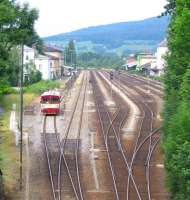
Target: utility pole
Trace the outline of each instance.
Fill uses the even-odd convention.
[[[20,76],[20,190],[22,190],[22,178],[23,170],[22,172],[23,158],[23,73],[24,57],[24,46],[22,43],[21,50],[21,59]]]

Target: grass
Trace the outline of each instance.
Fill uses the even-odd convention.
[[[8,94],[10,95],[1,96],[0,101],[0,106],[3,107],[4,111],[2,115],[1,117],[0,115],[0,167],[3,172],[3,176],[5,188],[5,193],[8,199],[15,191],[19,190],[18,189],[19,173],[19,148],[15,146],[15,140],[13,134],[9,129],[9,124],[10,110],[12,109],[12,105],[14,102],[17,106],[17,111],[19,107],[19,94]],[[25,94],[24,97],[24,104],[26,105],[33,101],[36,96],[35,94]]]
[[[59,88],[60,86],[60,82],[58,81],[53,81],[48,80],[44,81],[41,81],[32,85],[29,86],[24,89],[25,92],[29,93],[33,93],[40,94],[48,89],[50,89]]]
[[[5,95],[0,95],[0,107],[3,108],[3,113],[0,117],[0,169],[2,170],[5,189],[6,199],[15,199],[18,193],[19,173],[19,147],[16,147],[15,142],[15,138],[12,133],[9,129],[9,124],[10,112],[12,109],[12,105],[16,103],[16,108],[18,112],[19,108],[19,101],[20,103],[19,94],[17,93]],[[24,105],[29,105],[39,94],[48,89],[52,89],[55,88],[64,87],[64,84],[61,85],[59,81],[41,81],[37,83],[27,87],[24,90]]]

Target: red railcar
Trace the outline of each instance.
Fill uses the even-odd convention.
[[[56,115],[60,113],[60,106],[62,98],[61,97],[60,93],[57,91],[46,91],[48,92],[44,92],[41,96],[41,112],[44,114],[52,114]]]

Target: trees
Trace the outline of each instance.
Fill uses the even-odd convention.
[[[99,54],[92,52],[85,52],[80,54],[79,53],[77,60],[78,61],[78,65],[82,67],[94,67],[99,68],[104,67],[113,68],[120,67],[124,64],[122,58],[113,53],[109,53]]]
[[[176,6],[176,0],[166,0],[169,2],[165,5],[164,9],[165,7],[165,12],[162,13],[162,16],[170,14],[168,15],[171,15],[173,13]]]
[[[168,32],[168,44],[169,52],[167,56],[167,65],[165,77],[165,98],[164,121],[164,127],[163,144],[166,158],[165,163],[167,174],[167,182],[170,190],[172,194],[172,199],[177,200],[184,200],[189,199],[190,193],[190,145],[190,109],[189,105],[190,101],[190,38],[189,30],[190,24],[190,2],[187,0],[170,0],[166,8],[167,8],[166,12],[171,14],[171,21]]]
[[[65,48],[64,53],[65,60],[65,64],[68,65],[75,67],[76,67],[77,59],[77,57],[75,45],[73,40],[70,40],[68,44]]]
[[[25,65],[25,72],[24,83],[25,85],[29,85],[40,81],[42,79],[42,75],[40,71],[37,70],[35,64],[33,62],[29,62],[29,63]]]
[[[22,5],[18,4],[15,0],[1,0],[0,3],[0,79],[5,79],[11,84],[15,85],[17,80],[13,80],[12,77],[16,74],[18,74],[18,56],[16,59],[16,50],[16,46],[21,45],[30,45],[34,44],[38,47],[40,47],[41,41],[39,37],[35,31],[34,26],[35,21],[38,19],[38,11],[35,9],[30,9],[28,4],[24,4]],[[15,58],[15,63],[14,61]]]

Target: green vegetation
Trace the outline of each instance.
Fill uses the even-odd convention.
[[[24,85],[30,85],[34,83],[38,82],[42,79],[42,75],[40,71],[37,70],[34,63],[29,63],[24,66],[26,74],[28,75],[26,76],[25,74],[24,81]]]
[[[77,60],[77,65],[81,67],[88,68],[88,67],[97,68],[115,68],[120,67],[124,64],[122,58],[118,56],[117,55],[112,53],[108,54],[98,54],[90,52],[85,52],[87,53],[82,53],[78,55]]]
[[[189,32],[190,22],[190,0],[168,0],[167,10],[164,14],[171,13],[171,22],[169,26],[168,45],[170,53],[167,56],[167,65],[165,77],[165,97],[164,124],[163,144],[165,155],[165,164],[167,175],[167,183],[172,195],[173,200],[190,200],[190,105],[190,56],[190,36]]]
[[[19,105],[20,99],[19,94],[15,93],[16,94],[1,95],[0,102],[0,107],[3,108],[3,112],[0,116],[0,168],[3,172],[3,177],[5,188],[5,192],[6,198],[12,197],[15,196],[15,191],[18,191],[18,184],[17,182],[19,178],[18,176],[19,174],[19,159],[18,161],[19,155],[19,149],[15,145],[13,134],[9,129],[9,122],[10,112],[12,109],[12,104],[16,104],[17,111],[19,109]],[[49,89],[59,88],[61,86],[59,81],[41,81],[39,82],[29,86],[24,89],[25,93],[24,94],[24,105],[28,105],[41,93]],[[14,191],[14,196],[13,194]]]
[[[10,111],[12,108],[12,103],[16,104],[18,110],[19,106],[19,95],[17,94],[10,94],[8,95],[1,96],[0,101],[0,107],[3,107],[3,112],[0,116],[0,167],[3,173],[3,178],[4,182],[6,199],[10,197],[16,196],[16,191],[20,188],[18,188],[19,170],[19,149],[15,145],[13,134],[9,129],[9,123]],[[35,94],[25,94],[24,97],[24,101],[25,105],[27,105],[35,98]]]
[[[25,88],[25,92],[27,93],[31,93],[40,94],[45,91],[49,89],[61,88],[60,87],[60,82],[58,81],[53,81],[47,80],[45,81],[41,81],[37,83],[31,85]]]
[[[72,39],[65,48],[64,53],[65,61],[65,65],[74,66],[76,67],[77,57],[75,46],[74,42]]]
[[[35,9],[30,9],[28,4],[21,5],[14,0],[1,0],[0,3],[0,108],[3,108],[3,112],[0,117],[0,169],[2,170],[5,189],[6,199],[11,196],[16,187],[18,179],[18,153],[14,143],[14,139],[13,135],[9,130],[9,120],[10,110],[13,103],[18,103],[18,94],[10,87],[14,86],[18,86],[19,78],[19,68],[21,64],[20,60],[21,56],[21,46],[24,45],[32,46],[34,43],[39,50],[40,50],[42,42],[41,40],[35,31],[34,26],[35,22],[38,18],[38,11]],[[39,80],[39,75],[35,81],[36,75],[33,71],[28,75],[33,78],[32,82]],[[33,99],[33,95],[25,95],[27,102]],[[6,95],[11,93],[15,93],[11,95]],[[0,199],[3,198],[0,194]],[[1,190],[3,186],[0,185]]]
[[[2,0],[0,3],[0,80],[3,81],[3,88],[0,88],[0,93],[7,92],[7,88],[11,85],[14,86],[18,85],[18,75],[19,73],[21,45],[28,45],[30,46],[35,43],[36,46],[40,48],[41,44],[41,41],[34,29],[34,24],[38,17],[38,11],[35,9],[30,9],[28,4],[21,5],[17,3],[13,0]]]

